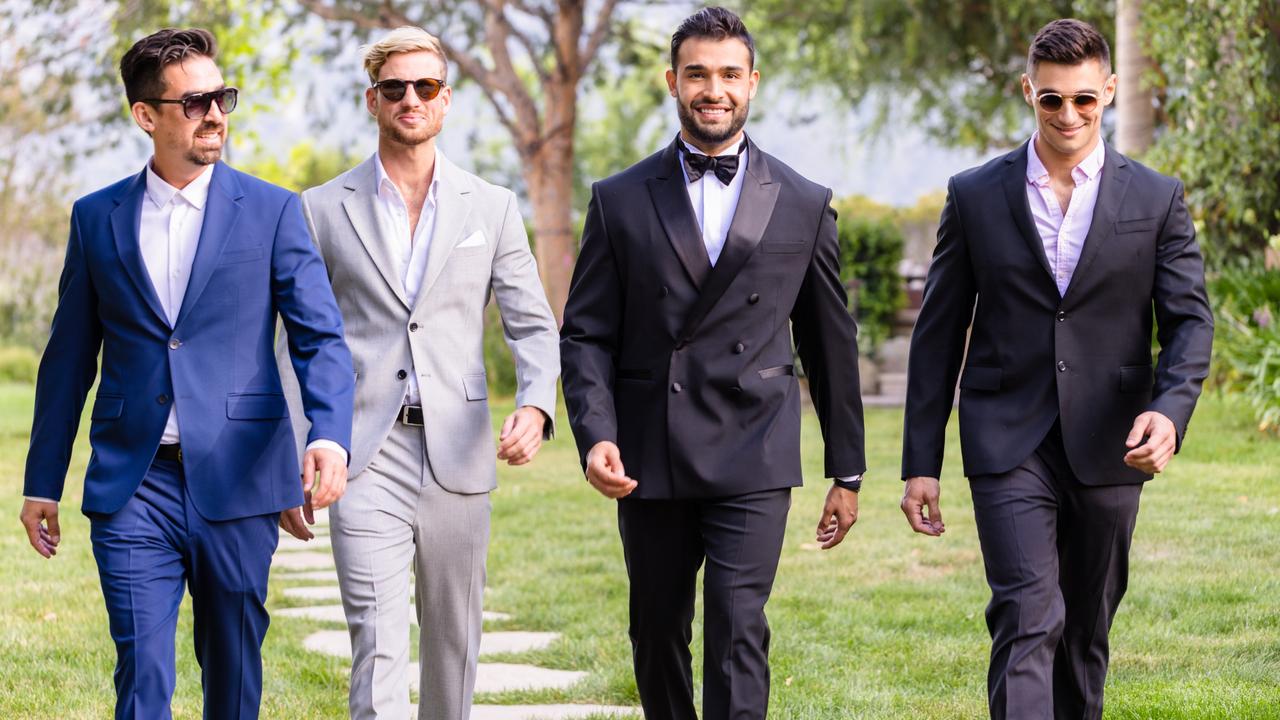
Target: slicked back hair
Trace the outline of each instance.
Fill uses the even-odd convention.
[[[165,90],[163,71],[166,66],[193,56],[204,56],[215,60],[217,55],[217,46],[215,38],[209,31],[199,28],[178,29],[174,28],[165,28],[143,38],[135,43],[123,56],[120,63],[120,71],[128,102],[132,105],[145,98],[161,98]]]
[[[671,39],[671,67],[674,72],[679,70],[677,57],[681,45],[690,38],[704,38],[714,40],[738,39],[745,44],[749,52],[751,69],[754,69],[755,51],[753,39],[740,17],[728,9],[719,6],[704,8],[685,19],[676,30]]]
[[[1027,75],[1032,75],[1039,63],[1044,62],[1074,66],[1092,59],[1098,60],[1106,75],[1111,73],[1111,59],[1109,47],[1104,37],[1091,25],[1082,21],[1068,18],[1055,20],[1047,24],[1038,31],[1029,48],[1026,69]]]
[[[372,84],[377,82],[381,69],[392,54],[425,51],[438,57],[443,68],[439,80],[447,83],[448,59],[440,39],[420,28],[411,26],[403,26],[393,30],[378,42],[362,47],[363,64]]]

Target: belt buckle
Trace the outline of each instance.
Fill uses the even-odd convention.
[[[177,460],[179,464],[183,464],[183,451],[180,445],[177,452]]]

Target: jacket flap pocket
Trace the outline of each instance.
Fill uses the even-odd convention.
[[[1121,366],[1119,380],[1120,392],[1142,392],[1150,389],[1154,383],[1153,368],[1149,365]]]
[[[762,242],[760,246],[765,253],[784,254],[800,253],[808,247],[809,243],[804,241],[794,242],[785,242],[773,241],[771,242]]]
[[[121,416],[123,407],[124,400],[123,396],[99,394],[96,398],[91,413],[91,419],[98,420],[114,419]]]
[[[227,418],[232,419],[278,419],[287,417],[287,405],[283,394],[264,393],[262,394],[232,394],[227,396]]]
[[[781,376],[790,376],[794,375],[794,369],[793,365],[781,365],[758,370],[757,373],[761,379],[768,379]]]
[[[1115,226],[1115,234],[1121,234],[1139,232],[1152,232],[1158,229],[1158,219],[1154,217],[1148,218],[1116,221]]]
[[[263,249],[261,245],[249,247],[232,249],[225,249],[222,253],[219,259],[219,264],[230,264],[253,261],[260,259],[263,255]]]
[[[463,382],[467,400],[473,401],[478,400],[482,400],[487,398],[487,387],[486,376],[483,374],[472,374],[463,376]]]
[[[966,389],[988,391],[996,391],[1000,389],[1002,378],[1002,368],[975,366],[966,366],[960,379],[960,387]]]

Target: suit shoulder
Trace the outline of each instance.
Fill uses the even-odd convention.
[[[596,183],[597,193],[612,195],[616,193],[626,193],[645,186],[645,181],[649,178],[658,176],[662,170],[662,157],[666,150],[664,148],[639,161],[627,168]]]
[[[340,173],[322,184],[305,189],[299,194],[314,211],[316,205],[327,201],[345,197],[349,192],[350,178],[359,166],[357,166]]]
[[[460,187],[467,190],[476,196],[482,203],[505,206],[516,200],[516,195],[511,189],[491,182],[477,175],[454,165],[452,169],[455,181]]]
[[[1143,164],[1131,158],[1121,155],[1125,160],[1133,178],[1144,186],[1152,188],[1162,192],[1171,192],[1181,182],[1178,178],[1164,174]]]
[[[984,190],[993,184],[999,184],[1008,165],[1015,162],[1019,150],[1014,151],[995,157],[980,165],[966,169],[953,175],[950,179],[949,184],[957,189],[962,191],[974,188]]]
[[[96,210],[100,208],[111,209],[115,204],[115,199],[124,192],[127,187],[137,180],[138,175],[134,174],[123,178],[111,184],[82,196],[75,200],[73,204],[73,210],[83,212]]]
[[[242,191],[248,196],[263,198],[275,203],[284,203],[290,198],[296,196],[295,192],[252,175],[227,166],[241,186]]]
[[[806,177],[775,156],[760,150],[766,162],[770,173],[776,181],[780,181],[806,197],[811,197],[823,201],[831,190],[829,188]]]

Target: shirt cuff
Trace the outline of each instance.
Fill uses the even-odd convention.
[[[859,475],[838,477],[833,479],[833,483],[837,486],[847,490],[851,490],[857,492],[860,490],[863,477],[860,473]]]
[[[39,502],[44,502],[57,504],[59,501],[47,498],[31,496],[24,496],[24,500]]]
[[[306,447],[306,451],[310,451],[314,449],[324,449],[331,450],[340,454],[343,458],[344,464],[349,464],[349,454],[341,445],[334,441],[326,439],[318,439],[309,443]]]

